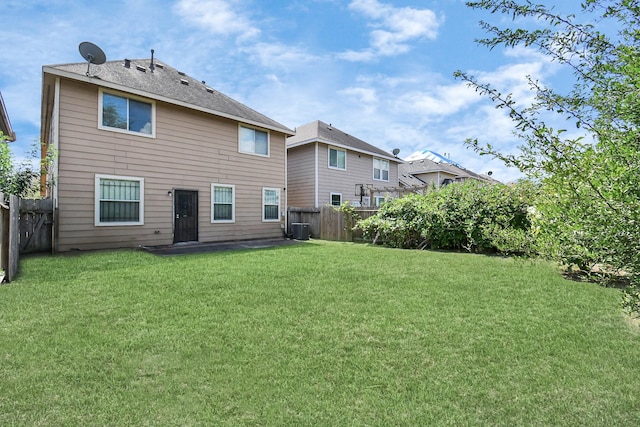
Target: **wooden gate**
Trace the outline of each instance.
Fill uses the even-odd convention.
[[[20,245],[20,253],[27,253],[51,251],[52,247],[53,207],[53,203],[52,199],[20,199],[19,206],[19,229],[20,235],[19,239]]]
[[[8,197],[8,203],[5,202],[5,197],[0,191],[0,282],[5,281],[10,282],[16,277],[19,261],[19,254],[23,253],[52,251],[53,204],[51,199],[38,199],[34,200],[22,199],[12,195]]]

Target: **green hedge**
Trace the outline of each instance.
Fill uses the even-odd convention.
[[[391,200],[383,205],[377,215],[357,222],[356,227],[362,229],[365,237],[382,243],[387,246],[401,248],[422,248],[456,250],[463,250],[471,252],[517,254],[528,254],[534,251],[534,234],[531,224],[533,186],[524,183],[511,186],[499,184],[488,184],[474,181],[449,185],[440,189],[434,189],[423,195],[412,194],[402,198]]]

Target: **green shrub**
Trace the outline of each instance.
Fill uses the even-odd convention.
[[[373,240],[381,240],[386,246],[401,248],[415,248],[420,246],[422,239],[421,232],[424,227],[427,220],[426,215],[427,210],[424,198],[415,194],[410,195],[384,203],[377,214],[364,220],[361,220],[356,223],[356,227],[362,229],[364,237]],[[424,215],[418,215],[419,212]]]
[[[622,303],[622,307],[625,312],[630,315],[636,318],[640,318],[640,285],[634,285],[628,287],[624,290]]]
[[[377,215],[357,222],[356,227],[362,229],[365,237],[392,247],[405,248],[422,248],[458,250],[473,252],[532,253],[534,240],[529,215],[533,187],[526,183],[511,186],[481,183],[477,181],[469,181],[464,183],[453,184],[421,195],[414,194],[387,202],[381,208]]]

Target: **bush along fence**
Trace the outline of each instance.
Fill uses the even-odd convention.
[[[534,254],[536,250],[530,210],[532,188],[479,183],[474,180],[461,184],[451,185],[422,195],[412,194],[402,198],[389,201],[383,205],[377,215],[358,220],[355,225],[363,231],[364,237],[391,247],[408,248],[456,250],[484,253],[523,254]]]

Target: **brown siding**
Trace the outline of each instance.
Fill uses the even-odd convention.
[[[60,94],[60,110],[58,168],[58,250],[128,247],[169,244],[173,242],[173,199],[167,192],[177,189],[197,190],[199,200],[199,241],[204,242],[256,238],[278,237],[282,235],[281,223],[262,223],[262,187],[281,188],[281,210],[286,210],[285,173],[285,135],[270,130],[270,158],[238,153],[238,122],[160,102],[156,102],[156,139],[98,129],[98,87],[62,79]],[[144,226],[94,226],[94,190],[95,174],[121,175],[144,178]],[[211,224],[211,183],[234,184],[236,189],[236,217],[234,224]]]
[[[289,206],[294,207],[313,207],[315,204],[315,149],[316,143],[293,148],[288,150],[287,168],[288,172],[287,178],[288,182],[287,189]]]
[[[355,188],[356,184],[362,184],[371,186],[376,188],[389,187],[398,187],[398,170],[397,163],[390,161],[389,170],[389,181],[379,181],[373,179],[373,156],[361,153],[351,151],[347,151],[346,170],[342,170],[332,169],[328,167],[328,145],[324,144],[319,144],[318,154],[319,152],[319,207],[330,204],[331,200],[331,193],[342,193],[342,202],[349,201],[360,201],[360,197],[355,195]]]

